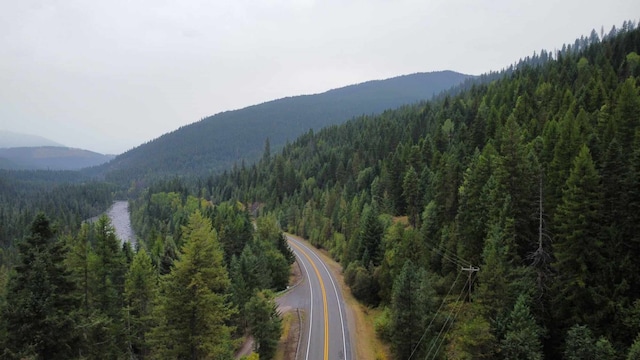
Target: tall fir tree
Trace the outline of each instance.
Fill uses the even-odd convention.
[[[25,358],[48,359],[69,359],[77,356],[77,347],[79,339],[76,329],[76,322],[74,318],[80,303],[74,293],[75,286],[64,263],[65,253],[64,243],[57,240],[49,220],[43,213],[39,213],[32,222],[29,234],[24,241],[19,244],[19,262],[15,269],[15,273],[9,279],[6,302],[2,312],[2,321],[8,333],[5,340],[3,357],[21,359]]]
[[[520,295],[518,298],[508,319],[506,333],[501,342],[503,355],[505,359],[532,360],[539,360],[543,359],[541,336],[543,335],[542,329],[536,322],[529,308],[527,296]]]
[[[413,355],[420,359],[426,354],[427,348],[433,336],[436,325],[432,320],[435,315],[434,303],[435,293],[430,284],[425,271],[416,267],[409,259],[404,265],[393,286],[390,309],[391,313],[391,347],[396,359],[406,359]]]
[[[197,211],[189,217],[188,225],[183,229],[183,245],[179,259],[174,264],[172,271],[161,279],[161,290],[159,295],[156,318],[159,324],[149,334],[152,351],[152,357],[163,358],[199,359],[203,358],[230,359],[232,355],[230,335],[232,329],[226,324],[233,312],[227,299],[229,280],[223,257],[223,251],[209,220]]]
[[[564,189],[562,200],[555,213],[556,238],[553,247],[556,260],[553,266],[557,272],[555,309],[559,318],[570,323],[585,323],[594,324],[603,318],[601,313],[604,309],[602,289],[595,285],[603,279],[601,268],[605,262],[603,257],[604,245],[599,237],[600,231],[602,192],[599,175],[592,160],[588,147],[584,144],[575,160]]]
[[[156,269],[153,266],[150,258],[144,249],[140,249],[134,257],[125,280],[125,324],[127,336],[127,346],[131,356],[141,359],[147,357],[150,351],[147,341],[146,334],[150,331],[153,326],[153,319],[152,315],[157,289],[158,277]]]
[[[255,347],[261,359],[272,359],[277,349],[278,344],[282,331],[282,321],[277,310],[278,304],[273,300],[274,294],[267,290],[259,292],[249,299],[245,306],[245,311],[249,320],[249,326],[250,332],[256,342]]]

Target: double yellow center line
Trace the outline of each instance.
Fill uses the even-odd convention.
[[[312,266],[315,272],[317,277],[320,284],[322,296],[323,305],[324,313],[324,360],[328,360],[328,356],[329,352],[328,350],[329,344],[329,338],[328,333],[329,329],[328,318],[328,307],[325,286],[319,271],[313,260],[311,258],[302,248],[297,245],[292,241],[291,244],[303,254]]]

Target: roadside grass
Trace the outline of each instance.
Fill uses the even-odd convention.
[[[295,360],[298,343],[298,340],[300,332],[300,320],[302,317],[302,313],[298,314],[297,310],[293,310],[282,314],[282,318],[283,330],[274,359],[277,360]]]

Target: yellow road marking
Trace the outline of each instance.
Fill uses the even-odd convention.
[[[308,254],[300,247],[293,242],[290,243],[301,252],[307,259],[311,264],[316,274],[320,284],[323,301],[324,317],[324,360],[328,360],[328,350],[329,340],[328,331],[329,327],[328,322],[328,307],[325,286],[319,271],[314,262]]]

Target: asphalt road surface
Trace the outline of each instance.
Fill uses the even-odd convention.
[[[302,281],[295,287],[277,301],[281,307],[299,308],[303,310],[304,315],[297,355],[297,360],[328,360],[353,359],[350,343],[345,305],[340,289],[332,274],[322,259],[311,246],[292,237],[287,236],[291,248],[294,252],[302,270]]]

